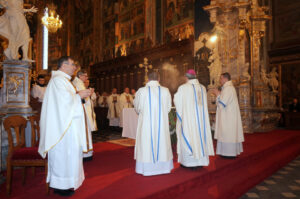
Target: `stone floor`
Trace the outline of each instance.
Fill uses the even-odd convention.
[[[93,132],[93,143],[109,141],[110,140],[122,139],[124,137],[120,136],[122,135],[122,133],[121,129],[104,129],[104,130]]]
[[[246,193],[239,199],[253,199],[257,198],[266,199],[277,199],[296,198],[300,199],[300,155],[297,158],[284,167],[279,170],[271,176],[262,182],[251,189]]]

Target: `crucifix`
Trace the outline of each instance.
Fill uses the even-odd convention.
[[[144,76],[145,80],[144,83],[145,85],[148,81],[148,69],[152,69],[152,64],[151,66],[148,62],[148,60],[145,56],[144,61],[144,63],[140,64],[139,65],[140,68],[145,68],[145,78]]]

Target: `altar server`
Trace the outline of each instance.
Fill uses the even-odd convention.
[[[81,100],[91,95],[92,94],[91,90],[83,90],[76,92],[75,88],[70,81],[71,77],[76,69],[74,62],[69,56],[63,56],[58,61],[58,71],[52,71],[52,75],[47,88],[43,102],[40,123],[40,134],[39,153],[44,159],[48,153],[48,169],[47,180],[50,184],[50,187],[55,188],[54,193],[62,195],[72,195],[76,189],[80,187],[84,179],[84,174],[82,160],[83,151],[87,151],[87,141],[85,131],[85,118],[84,111]]]
[[[107,118],[109,119],[109,126],[114,127],[119,127],[120,123],[120,117],[119,100],[120,97],[119,96],[117,93],[117,89],[115,88],[113,88],[111,95],[107,98],[108,108],[109,106],[108,114]]]
[[[138,121],[134,159],[136,159],[136,173],[146,176],[156,175],[170,173],[173,168],[173,158],[170,138],[168,114],[171,109],[171,96],[168,89],[159,85],[159,73],[153,72],[148,75],[149,80],[145,87],[140,88],[137,92],[134,102],[135,109],[139,116]]]
[[[84,161],[88,161],[92,160],[93,152],[92,133],[92,131],[97,131],[96,116],[94,112],[93,103],[91,99],[91,96],[90,96],[83,99],[84,111],[85,111],[86,125],[87,129],[85,129],[83,133],[85,133],[87,130],[88,142],[88,152],[83,154]],[[84,70],[79,70],[76,75],[76,76],[73,81],[73,85],[76,87],[77,91],[83,90],[87,89],[85,85],[85,83],[88,79],[88,76],[86,71]]]
[[[243,148],[242,143],[244,139],[242,124],[239,105],[237,96],[236,91],[231,80],[231,77],[229,73],[223,73],[220,77],[220,84],[223,86],[221,91],[214,89],[214,93],[217,97],[216,102],[217,106],[216,119],[215,135],[215,139],[217,139],[217,146],[216,153],[226,158],[233,158],[243,152]]]
[[[126,108],[132,108],[133,106],[133,99],[130,93],[129,94],[129,89],[127,86],[124,90],[124,91],[120,96],[119,106],[120,112],[120,127],[123,127],[123,109]]]
[[[38,102],[43,102],[44,95],[46,90],[45,79],[44,75],[39,75],[37,78],[37,83],[33,85],[31,92],[31,94],[33,98],[37,98],[38,100]]]
[[[207,103],[207,99],[206,88],[202,85],[199,82],[196,78],[195,70],[191,69],[186,72],[187,82],[179,87],[177,92],[174,97],[174,102],[176,107],[177,121],[176,126],[177,140],[177,144],[178,162],[184,167],[188,167],[192,169],[196,169],[202,166],[208,166],[209,162],[209,156],[214,154],[208,111]]]

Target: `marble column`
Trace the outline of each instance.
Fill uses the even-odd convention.
[[[4,167],[2,165],[3,161],[2,160],[3,155],[2,154],[2,135],[4,130],[2,125],[5,114],[0,113],[0,186],[5,180],[5,179],[3,175],[1,173]]]

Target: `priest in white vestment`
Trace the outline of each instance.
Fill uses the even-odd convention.
[[[118,94],[117,93],[117,89],[115,88],[114,87],[110,96],[109,96],[107,100],[108,106],[108,113],[107,117],[109,120],[109,126],[114,127],[119,127],[120,123],[120,115],[119,102],[120,98]]]
[[[231,80],[231,77],[229,73],[223,73],[220,77],[220,83],[222,86],[221,92],[216,89],[212,92],[217,96],[216,102],[217,106],[216,119],[215,135],[215,139],[217,139],[217,145],[216,154],[218,154],[225,158],[233,158],[243,152],[242,142],[244,142],[244,138],[241,118],[239,105],[237,96],[236,91]]]
[[[48,167],[47,182],[49,182],[51,187],[55,189],[54,193],[66,196],[72,195],[77,188],[79,188],[84,180],[84,175],[82,159],[82,155],[84,151],[87,151],[87,140],[85,130],[85,115],[81,100],[91,95],[92,91],[88,89],[79,91],[77,92],[70,80],[76,69],[74,62],[69,56],[63,56],[58,61],[58,71],[52,71],[52,76],[47,87],[42,107],[40,123],[40,134],[39,153],[44,158],[48,155]]]
[[[170,173],[173,168],[173,157],[170,138],[168,114],[171,109],[171,96],[168,89],[159,85],[159,73],[153,72],[148,75],[149,80],[145,87],[140,88],[137,92],[134,101],[134,107],[139,116],[138,121],[136,139],[134,158],[136,161],[136,173],[146,176],[165,174]]]
[[[31,96],[38,99],[38,102],[43,102],[44,95],[46,90],[45,79],[46,78],[42,75],[39,75],[37,78],[37,83],[33,85],[31,92]]]
[[[129,94],[129,89],[127,86],[124,90],[124,91],[120,96],[119,106],[120,112],[120,127],[123,127],[123,109],[126,108],[132,108],[133,106],[133,99],[130,93]]]
[[[105,92],[104,91],[100,97],[99,95],[98,104],[100,107],[108,107],[108,101],[107,103],[108,94]]]
[[[206,88],[202,85],[199,82],[196,78],[195,70],[191,69],[186,72],[187,82],[179,87],[177,92],[174,97],[174,102],[176,107],[177,121],[176,125],[177,143],[178,163],[179,161],[182,167],[188,167],[192,169],[196,169],[202,166],[208,166],[209,162],[209,156],[214,155],[214,151],[211,132],[209,118],[207,103],[207,99]]]
[[[90,96],[83,99],[84,108],[86,119],[87,129],[86,128],[84,132],[86,132],[86,129],[88,133],[88,152],[83,154],[84,161],[92,160],[93,152],[92,133],[92,131],[96,131],[97,130],[96,117],[95,112],[94,114],[93,105]],[[84,70],[79,70],[76,75],[76,76],[73,81],[73,85],[76,87],[77,91],[83,90],[87,89],[84,83],[88,78],[87,72]]]

